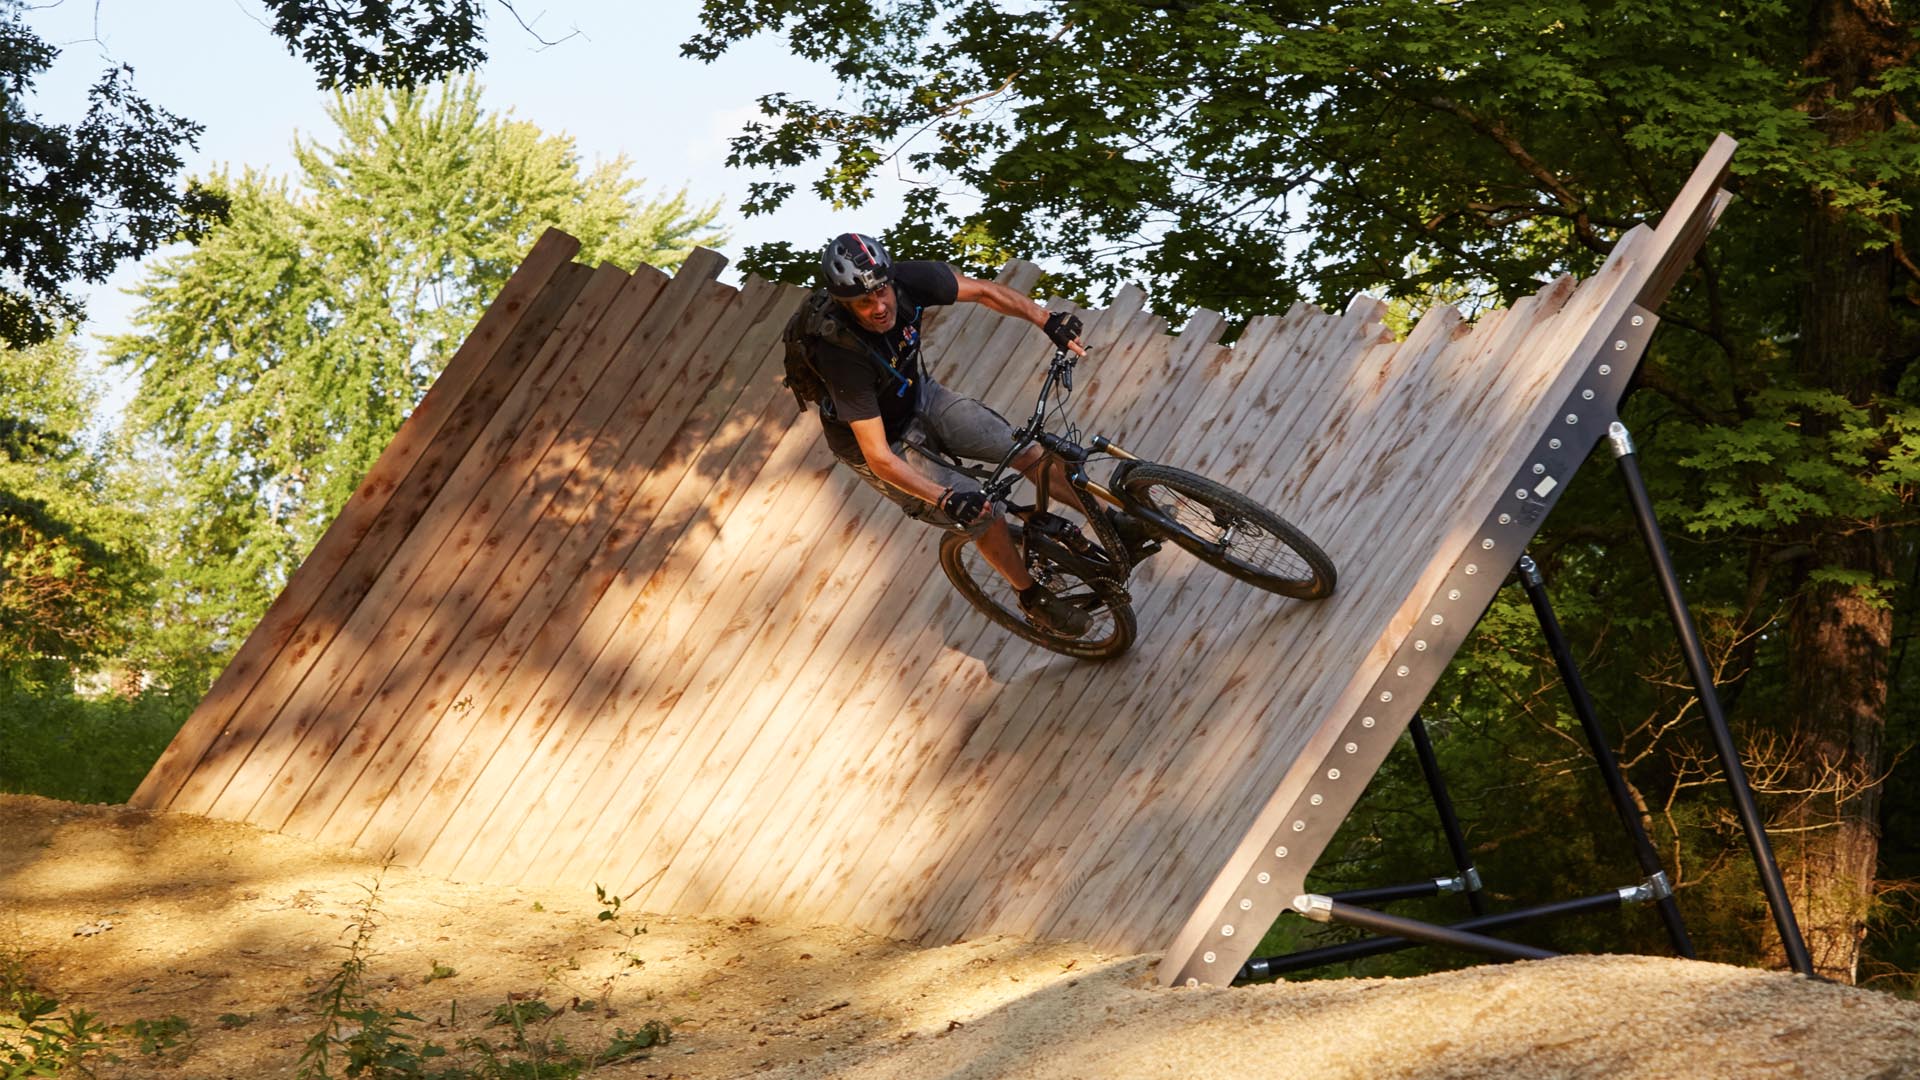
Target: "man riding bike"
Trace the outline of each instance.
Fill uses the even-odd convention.
[[[962,302],[977,303],[1003,315],[1034,323],[1056,344],[1083,356],[1078,319],[1040,307],[1024,294],[995,282],[971,278],[938,261],[891,260],[877,239],[848,232],[832,239],[823,250],[821,270],[826,302],[814,298],[796,317],[819,390],[817,402],[826,439],[835,457],[915,519],[944,528],[961,528],[975,537],[981,556],[1019,592],[1020,607],[1030,622],[1069,638],[1086,633],[1092,621],[1088,613],[1038,585],[1028,572],[999,506],[989,503],[978,481],[944,463],[941,454],[998,463],[1010,452],[1016,436],[1010,423],[986,405],[948,390],[928,376],[921,361],[920,325],[926,309]],[[1042,448],[1031,444],[1011,464],[1035,481]]]

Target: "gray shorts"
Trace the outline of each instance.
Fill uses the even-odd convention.
[[[918,412],[900,439],[892,443],[892,449],[911,469],[940,486],[957,491],[978,491],[980,482],[940,459],[944,455],[995,464],[1004,459],[1014,444],[1014,429],[1007,420],[979,401],[958,394],[923,377]],[[883,481],[865,464],[843,462],[861,478],[896,504],[910,517],[948,530],[963,528],[939,508]],[[983,514],[964,530],[977,535],[991,524],[992,516]]]

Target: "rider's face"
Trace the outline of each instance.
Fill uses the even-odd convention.
[[[861,296],[849,298],[839,298],[839,303],[852,313],[863,328],[874,333],[885,333],[893,328],[897,313],[894,291],[890,284],[881,286]]]

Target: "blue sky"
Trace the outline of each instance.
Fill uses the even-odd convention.
[[[488,106],[574,137],[585,160],[628,156],[632,175],[646,178],[648,195],[686,187],[697,202],[722,199],[722,224],[732,235],[722,251],[736,258],[745,245],[779,239],[808,243],[848,229],[877,230],[897,218],[901,183],[881,190],[877,202],[857,213],[836,213],[802,189],[781,213],[745,220],[735,209],[750,180],[758,177],[723,167],[730,137],[757,114],[756,97],[780,89],[817,100],[833,98],[836,88],[825,71],[785,54],[777,38],[763,36],[709,66],[679,57],[679,45],[697,29],[698,0],[523,0],[515,5],[542,38],[560,42],[544,47],[497,4],[489,4],[488,61],[480,76]],[[58,63],[39,83],[29,107],[48,120],[76,122],[86,111],[86,90],[109,62],[130,64],[136,90],[159,106],[205,125],[198,150],[187,162],[187,173],[206,173],[220,164],[290,174],[294,134],[325,139],[331,131],[312,72],[269,33],[260,0],[41,0],[26,16],[34,30],[63,50]],[[132,302],[118,292],[138,280],[139,268],[128,265],[103,287],[90,289],[84,339],[128,330]]]

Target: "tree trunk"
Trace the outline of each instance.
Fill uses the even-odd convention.
[[[1788,715],[1782,718],[1787,758],[1777,786],[1776,844],[1789,892],[1818,974],[1849,983],[1854,982],[1876,871],[1891,610],[1862,597],[1853,587],[1813,578],[1816,568],[1864,572],[1884,581],[1893,572],[1879,521],[1828,520],[1808,524],[1802,538],[1814,553],[1802,562],[1788,623]],[[1804,386],[1826,389],[1864,406],[1879,389],[1893,340],[1891,296],[1895,265],[1889,250],[1864,250],[1864,233],[1827,195],[1812,193],[1805,239],[1807,282],[1803,296],[1797,370]],[[1828,79],[1808,103],[1818,129],[1835,145],[1875,136],[1895,123],[1886,100],[1858,107],[1843,104],[1853,90],[1875,84],[1882,70],[1901,59],[1905,36],[1885,0],[1815,0],[1810,23],[1808,72]],[[1809,438],[1824,433],[1809,424]]]

